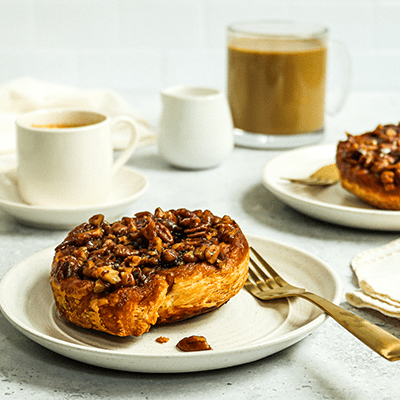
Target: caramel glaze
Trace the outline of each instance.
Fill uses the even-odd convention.
[[[93,216],[88,223],[82,224],[69,233],[65,240],[56,248],[50,277],[50,281],[59,314],[68,321],[79,326],[98,330],[121,336],[133,335],[138,336],[149,330],[151,326],[177,322],[218,308],[236,294],[242,288],[247,277],[248,256],[249,250],[246,239],[236,222],[227,216],[220,218],[207,211],[189,211],[185,209],[165,211],[157,209],[154,214],[146,212],[109,224],[102,215]]]

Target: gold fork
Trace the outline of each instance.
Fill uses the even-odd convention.
[[[338,306],[316,294],[309,292],[305,289],[294,286],[285,281],[261,256],[252,246],[251,249],[256,256],[258,263],[250,256],[249,277],[244,287],[255,297],[261,300],[269,300],[296,296],[308,300],[325,312],[356,337],[373,350],[388,360],[392,361],[396,361],[400,359],[400,340],[377,326],[358,316]]]
[[[286,178],[282,177],[281,179],[288,180],[293,183],[298,183],[313,186],[328,186],[332,185],[336,183],[340,180],[340,176],[339,171],[336,164],[331,164],[322,167],[308,177],[302,178]]]

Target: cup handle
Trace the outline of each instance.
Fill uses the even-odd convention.
[[[138,134],[139,128],[136,122],[132,119],[128,117],[122,116],[117,116],[119,117],[114,117],[111,123],[111,130],[113,130],[115,126],[121,123],[124,123],[128,125],[131,131],[131,136],[128,145],[114,162],[112,166],[112,175],[114,175],[129,159],[135,150],[137,146],[139,138]]]
[[[326,110],[327,114],[333,116],[340,112],[347,99],[350,92],[352,77],[352,63],[350,54],[346,45],[342,41],[336,40],[329,40],[328,49],[328,54],[327,89],[327,100]]]

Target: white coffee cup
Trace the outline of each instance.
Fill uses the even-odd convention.
[[[138,140],[138,127],[134,120],[126,116],[110,117],[96,112],[66,109],[59,110],[41,110],[25,114],[16,120],[17,138],[17,154],[18,160],[17,171],[18,187],[21,197],[29,204],[47,207],[75,207],[99,204],[106,202],[111,190],[112,177],[130,157],[135,150]],[[112,134],[116,124],[124,123],[130,128],[131,136],[128,146],[114,162],[113,157]]]
[[[167,89],[161,92],[162,104],[163,106],[159,123],[159,131],[158,146],[161,156],[174,166],[191,169],[198,169],[214,167],[221,163],[233,149],[233,123],[227,99],[223,93],[212,88],[179,86]]]

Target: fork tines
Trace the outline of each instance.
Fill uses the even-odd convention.
[[[253,247],[249,247],[254,254],[258,261],[258,264],[250,256],[250,261],[249,270],[252,274],[253,277],[255,275],[261,277],[262,280],[267,282],[270,287],[272,282],[277,282],[271,287],[276,287],[277,285],[281,286],[288,283],[272,268],[272,267]]]

